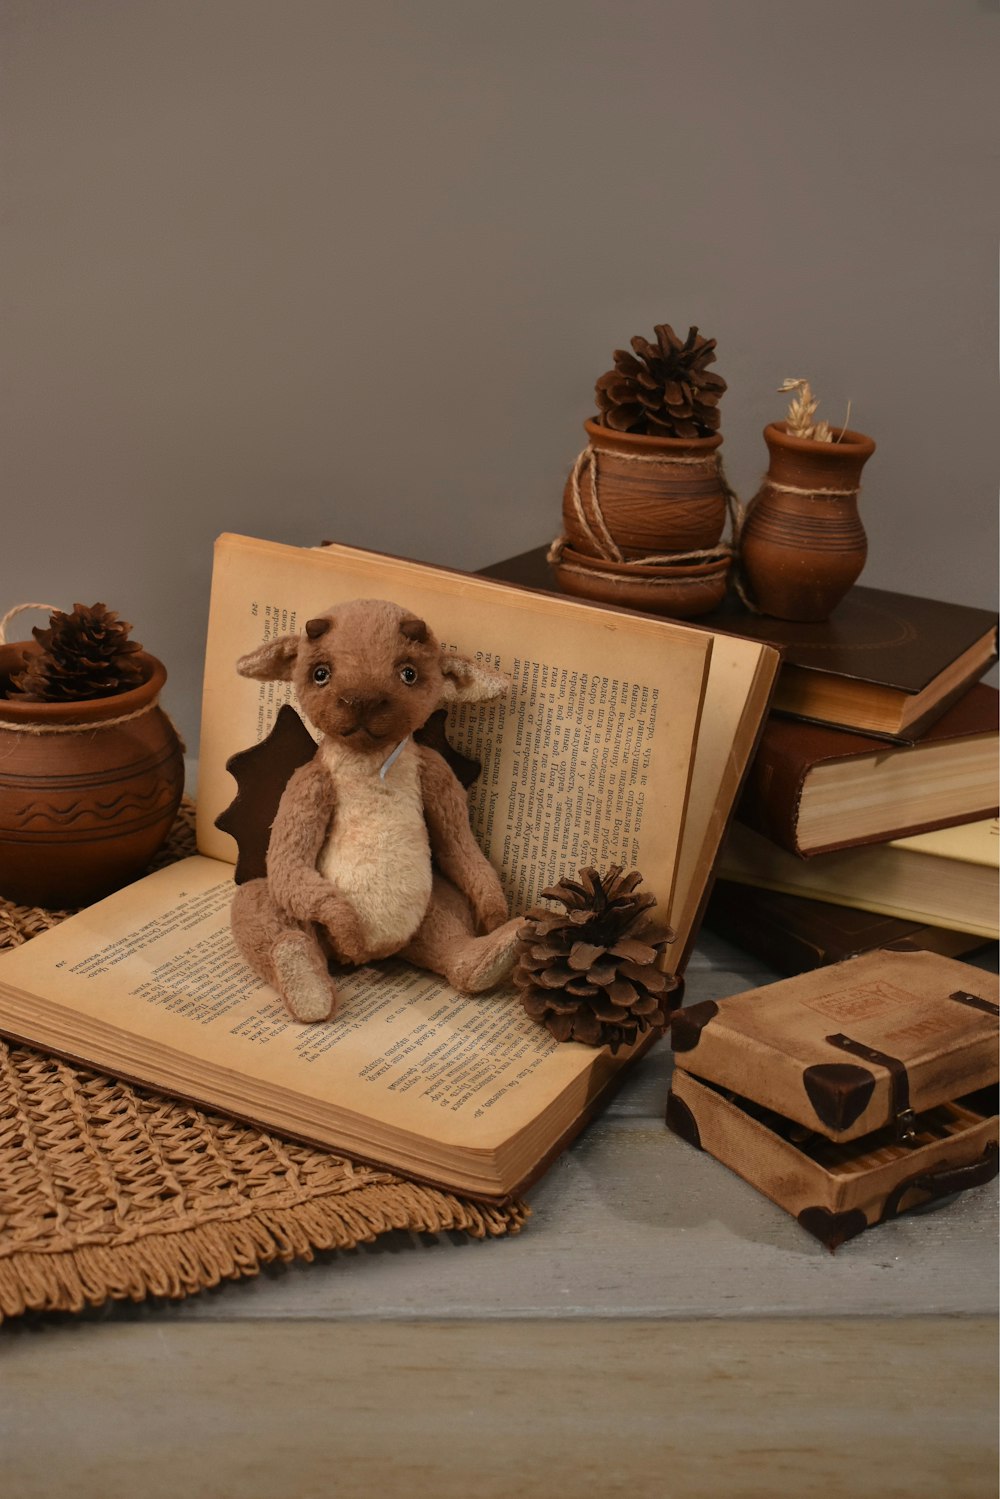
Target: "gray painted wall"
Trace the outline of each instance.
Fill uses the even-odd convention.
[[[852,402],[851,423],[878,440],[861,501],[872,547],[865,582],[989,606],[994,596],[998,4],[987,0],[495,0],[6,0],[2,6],[7,186],[4,441],[6,523],[0,567],[0,608],[25,598],[111,602],[172,671],[169,704],[193,743],[213,536],[228,528],[303,544],[327,537],[472,568],[548,539],[557,530],[561,486],[611,349],[663,319],[719,338],[728,470],[746,496],[765,462],[760,428],[784,410],[775,388],[786,375],[810,375],[832,421]]]

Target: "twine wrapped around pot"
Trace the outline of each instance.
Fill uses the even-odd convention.
[[[728,514],[734,537],[738,526],[736,497],[726,479],[718,451],[722,437],[676,440],[617,433],[588,421],[589,445],[578,455],[566,483],[563,504],[564,534],[551,546],[548,559],[564,592],[682,618],[708,613],[723,601],[734,545],[720,540]]]
[[[565,487],[563,503],[564,530],[570,543],[578,553],[615,562],[681,553],[702,557],[718,547],[726,519],[729,493],[718,452],[722,440],[719,436],[697,439],[670,439],[616,432],[587,421],[588,445],[575,461]]]

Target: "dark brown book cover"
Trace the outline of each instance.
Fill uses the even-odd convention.
[[[860,696],[867,689],[888,689],[903,702],[926,690],[965,653],[990,636],[985,658],[972,674],[932,704],[905,729],[878,731],[879,737],[913,743],[996,658],[997,616],[992,611],[855,585],[824,623],[788,622],[748,612],[734,597],[714,612],[688,623],[763,641],[782,649],[783,668],[775,706],[782,709],[782,684],[794,675],[837,678],[857,683]],[[484,576],[557,592],[546,558],[546,547],[540,547],[481,570]]]
[[[995,785],[988,803],[970,803],[960,814],[939,819],[891,820],[891,808],[879,808],[877,827],[869,833],[810,846],[800,843],[799,818],[802,796],[811,771],[820,764],[877,755],[895,757],[922,754],[924,746],[998,734],[998,690],[978,683],[947,711],[916,745],[887,744],[884,740],[813,723],[772,716],[767,723],[736,814],[738,819],[801,858],[839,849],[908,836],[938,828],[998,815]]]
[[[705,926],[759,958],[780,973],[790,975],[835,963],[860,953],[887,947],[917,948],[956,958],[985,947],[984,938],[818,901],[718,880],[708,904],[704,921]]]

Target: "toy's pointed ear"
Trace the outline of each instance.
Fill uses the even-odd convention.
[[[510,686],[510,679],[507,674],[496,669],[445,650],[441,655],[441,668],[444,678],[442,703],[482,702],[505,695]]]
[[[236,670],[242,676],[259,680],[292,680],[299,642],[299,636],[291,635],[277,638],[239,659],[236,664]]]

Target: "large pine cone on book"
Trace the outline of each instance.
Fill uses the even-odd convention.
[[[656,897],[636,891],[643,877],[636,871],[624,874],[621,866],[612,866],[603,876],[591,867],[580,870],[576,881],[567,878],[541,892],[541,897],[562,904],[562,912],[542,905],[531,908],[519,933],[514,980],[528,1016],[545,1025],[558,1041],[575,1040],[594,1046],[608,1044],[613,1053],[650,1028],[664,1029],[671,1010],[670,995],[680,987],[677,978],[663,974],[656,963],[675,935],[671,932],[652,942],[635,933]]]

